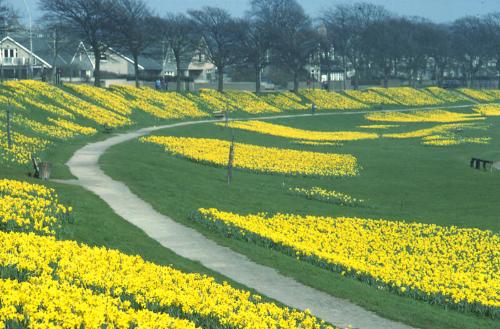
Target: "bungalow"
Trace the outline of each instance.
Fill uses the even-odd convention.
[[[24,79],[30,77],[30,70],[33,69],[33,77],[44,77],[46,70],[52,69],[52,66],[46,58],[44,59],[41,55],[37,54],[37,49],[41,50],[38,40],[33,39],[33,51],[30,51],[25,45],[30,43],[23,40],[24,45],[10,36],[5,36],[0,42],[0,75],[1,79]]]
[[[125,78],[134,76],[135,72],[134,65],[134,61],[128,56],[110,47],[105,50],[101,55],[100,62],[100,67],[103,78]],[[91,49],[87,48],[83,42],[80,42],[74,55],[69,65],[77,72],[73,72],[77,77],[90,79],[93,75],[93,71],[95,70],[95,60],[94,55]],[[138,67],[140,72],[141,78],[155,78],[159,76],[162,70],[162,65],[154,59],[148,56],[140,56],[138,61],[139,63]]]

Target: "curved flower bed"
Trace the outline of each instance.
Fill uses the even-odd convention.
[[[235,143],[234,167],[268,173],[299,175],[342,176],[354,176],[358,174],[357,158],[349,154],[324,153],[273,148],[247,144]],[[230,146],[230,141],[214,139],[161,136],[141,137],[140,142],[147,142],[163,146],[168,152],[199,162],[224,166],[228,164],[228,157]]]
[[[443,227],[432,224],[409,223],[383,220],[375,220],[339,217],[340,218],[278,214],[269,217],[264,214],[249,215],[245,216],[213,209],[200,209],[193,219],[226,235],[257,243],[267,247],[276,249],[298,258],[374,285],[381,289],[389,289],[399,294],[457,308],[462,310],[473,311],[493,317],[500,316],[500,235],[485,230],[450,227]]]

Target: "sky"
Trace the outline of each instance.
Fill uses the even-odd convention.
[[[411,16],[420,16],[425,17],[440,23],[450,22],[457,18],[467,15],[480,15],[495,11],[500,11],[500,0],[364,0],[364,2],[368,2],[385,6],[389,10],[400,15]],[[224,8],[234,15],[239,16],[243,15],[248,6],[248,0],[144,0],[153,10],[157,14],[162,15],[167,12],[184,12],[189,9],[194,9],[209,5],[216,6]],[[345,0],[298,0],[309,14],[314,17],[319,15],[325,9],[341,3],[356,2]],[[19,14],[27,20],[28,15],[23,0],[6,0],[19,9]],[[40,16],[40,12],[38,8],[38,0],[26,0],[26,2],[33,12],[33,17],[36,18]]]

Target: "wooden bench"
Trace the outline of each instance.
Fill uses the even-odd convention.
[[[109,134],[113,132],[113,128],[105,124],[104,126],[103,124],[103,131],[104,133]]]
[[[225,117],[225,112],[223,111],[215,111],[212,113],[215,118],[220,119],[221,119]]]
[[[38,178],[40,177],[40,172],[39,165],[37,159],[33,156],[31,156],[32,164],[33,164],[34,174],[33,172],[33,177]]]
[[[480,169],[486,170],[488,165],[490,166],[490,170],[491,170],[494,162],[490,160],[486,160],[472,157],[470,162],[470,166],[471,168]]]

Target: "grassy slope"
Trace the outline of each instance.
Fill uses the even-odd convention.
[[[284,139],[236,131],[237,141],[257,144],[335,152],[346,152],[356,154],[365,169],[358,178],[295,178],[276,175],[260,175],[247,172],[236,171],[234,185],[226,186],[224,169],[201,165],[167,155],[157,146],[140,144],[134,141],[114,147],[101,159],[105,171],[113,177],[123,181],[136,193],[153,204],[156,209],[187,225],[194,227],[212,239],[247,255],[257,262],[272,266],[304,283],[337,296],[349,299],[384,316],[424,328],[494,328],[493,321],[436,307],[383,292],[314,267],[278,253],[238,241],[226,239],[190,222],[188,218],[190,212],[200,207],[216,207],[224,210],[246,213],[261,211],[332,215],[345,215],[392,219],[412,219],[422,222],[477,227],[498,231],[500,225],[495,216],[500,209],[496,199],[500,192],[499,173],[479,172],[468,168],[468,160],[472,154],[499,159],[500,154],[490,151],[500,140],[500,133],[490,129],[487,134],[494,138],[491,145],[465,145],[446,148],[423,147],[417,140],[380,140],[351,142],[342,147],[309,147],[295,145]],[[348,193],[355,197],[369,200],[369,208],[354,208],[335,206],[288,195],[283,190],[282,184],[304,186],[321,186]],[[275,122],[297,127],[320,130],[347,130],[367,122],[359,115],[279,120]],[[200,125],[165,131],[165,134],[206,137],[228,138],[228,131],[212,125]],[[411,127],[427,127],[431,125],[417,124]],[[484,131],[471,134],[486,135]]]

